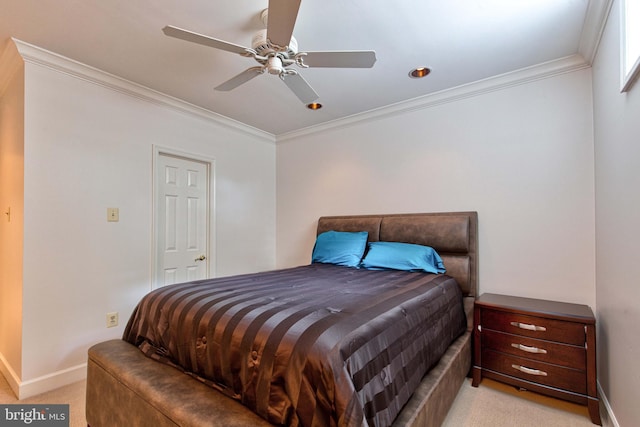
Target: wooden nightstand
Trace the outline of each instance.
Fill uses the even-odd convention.
[[[589,306],[494,294],[484,294],[475,302],[474,317],[474,360],[472,385],[477,388],[483,376],[489,378],[546,395],[586,405],[593,423],[601,426],[596,381],[596,351],[595,318]]]

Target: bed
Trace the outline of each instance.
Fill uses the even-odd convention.
[[[153,291],[138,305],[121,339],[97,344],[89,350],[86,413],[88,424],[94,427],[128,425],[179,426],[267,426],[272,425],[311,426],[338,425],[423,426],[440,425],[471,366],[471,312],[478,288],[477,239],[477,214],[473,212],[342,216],[320,217],[317,228],[318,237],[329,232],[366,233],[367,242],[400,242],[433,247],[446,267],[446,275],[382,269],[357,269],[320,263],[268,272],[180,284]],[[423,317],[436,319],[432,327],[423,326]],[[427,354],[421,345],[435,349]]]

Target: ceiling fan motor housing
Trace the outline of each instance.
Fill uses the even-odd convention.
[[[278,52],[271,43],[267,40],[267,29],[263,29],[255,33],[252,39],[252,47],[258,55],[265,57],[272,53],[280,53],[284,55],[287,59],[293,58],[298,52],[298,47],[297,42],[293,36],[292,36],[286,51]]]

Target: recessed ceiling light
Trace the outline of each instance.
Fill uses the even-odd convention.
[[[322,104],[314,102],[307,104],[307,108],[313,110],[317,110],[321,108],[322,108]]]
[[[409,76],[412,78],[421,78],[426,76],[431,73],[431,69],[427,67],[418,67],[409,72]]]

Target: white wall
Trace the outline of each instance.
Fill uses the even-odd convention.
[[[25,64],[24,255],[21,394],[31,394],[31,387],[40,392],[51,376],[69,378],[84,374],[87,348],[98,341],[120,337],[131,311],[141,296],[150,290],[152,245],[152,158],[154,145],[215,159],[216,253],[217,276],[269,269],[275,266],[275,145],[272,139],[187,112],[122,91],[33,61]],[[106,329],[106,312],[119,311],[121,324],[116,328]],[[107,207],[119,207],[120,221],[112,224],[106,221]]]
[[[277,145],[277,265],[281,267],[309,263],[317,218],[322,215],[477,210],[479,215],[480,292],[495,292],[595,305],[594,189],[591,84],[590,69],[578,71],[511,87],[414,111],[284,140]]]
[[[597,271],[598,365],[599,380],[620,426],[640,426],[640,406],[637,398],[640,387],[640,375],[636,367],[640,353],[637,328],[640,323],[640,295],[638,249],[640,236],[640,81],[627,93],[620,94],[619,17],[619,3],[614,1],[593,67],[595,150]]]

